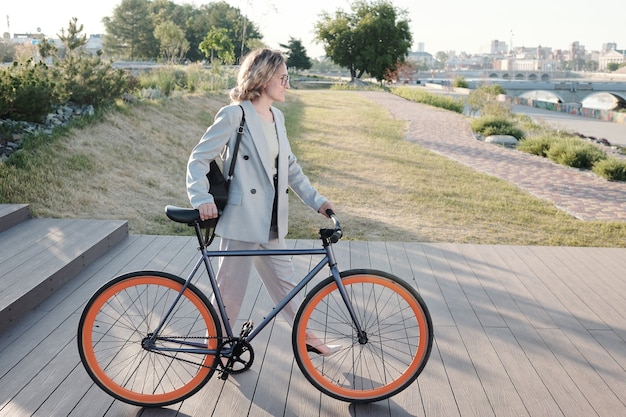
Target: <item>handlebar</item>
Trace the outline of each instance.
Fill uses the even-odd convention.
[[[326,213],[333,222],[333,229],[320,229],[320,235],[322,239],[328,238],[331,243],[337,243],[343,236],[340,224],[338,219],[333,210],[327,208]]]

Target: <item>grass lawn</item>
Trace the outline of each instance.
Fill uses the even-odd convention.
[[[287,128],[293,149],[305,171],[321,192],[335,203],[347,238],[360,240],[448,242],[483,244],[595,246],[626,247],[626,222],[587,222],[578,220],[506,182],[480,173],[404,140],[407,126],[405,122],[393,119],[386,110],[364,97],[349,91],[317,90],[291,90],[286,103],[277,105],[286,114]],[[185,189],[185,167],[190,151],[211,121],[217,109],[228,102],[227,96],[189,95],[152,103],[145,103],[107,114],[99,122],[70,130],[48,144],[26,149],[11,163],[0,166],[0,203],[29,203],[37,216],[112,219],[128,219],[132,234],[188,234],[188,229],[166,219],[162,211],[165,204],[188,205]],[[318,228],[327,225],[326,220],[303,205],[292,193],[290,238],[314,238]]]

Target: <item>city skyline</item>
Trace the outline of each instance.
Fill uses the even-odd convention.
[[[504,42],[510,47],[550,47],[554,49],[568,49],[571,43],[577,41],[589,51],[600,50],[605,43],[616,43],[618,49],[626,49],[626,32],[621,29],[621,19],[615,10],[623,9],[623,0],[604,0],[601,8],[586,8],[584,13],[561,0],[546,1],[540,0],[526,0],[517,7],[506,7],[510,12],[491,6],[493,2],[485,0],[470,2],[451,0],[440,5],[428,3],[417,4],[416,0],[394,0],[394,7],[407,10],[413,39],[412,51],[418,51],[418,44],[423,43],[426,51],[435,54],[439,51],[466,52],[472,54],[489,52],[490,45],[493,40]],[[323,46],[314,41],[314,26],[323,11],[332,15],[339,9],[350,12],[350,0],[320,0],[304,3],[285,0],[266,0],[253,2],[249,0],[225,0],[231,6],[239,8],[259,29],[264,36],[264,41],[270,48],[279,48],[279,44],[288,42],[290,37],[301,40],[309,56],[313,58],[323,55]],[[55,37],[62,29],[67,27],[71,18],[76,16],[86,35],[104,33],[103,17],[112,15],[115,8],[122,0],[102,0],[98,2],[86,2],[82,0],[58,0],[54,2],[37,1],[35,8],[31,3],[13,1],[2,6],[7,15],[1,32],[18,33],[36,33],[38,29],[48,37]],[[197,6],[210,2],[174,1],[179,4],[191,3]]]

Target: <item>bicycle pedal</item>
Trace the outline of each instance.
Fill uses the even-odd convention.
[[[254,323],[252,320],[248,320],[250,321],[247,321],[243,324],[242,329],[240,335],[241,338],[245,338],[246,337],[250,334],[254,327]]]
[[[220,373],[219,378],[224,381],[228,379],[229,373],[227,370],[224,370]]]

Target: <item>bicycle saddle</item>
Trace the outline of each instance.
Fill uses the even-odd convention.
[[[168,218],[175,222],[189,224],[187,225],[192,225],[199,220],[199,213],[197,209],[189,208],[184,208],[168,205],[165,207],[165,212]]]

